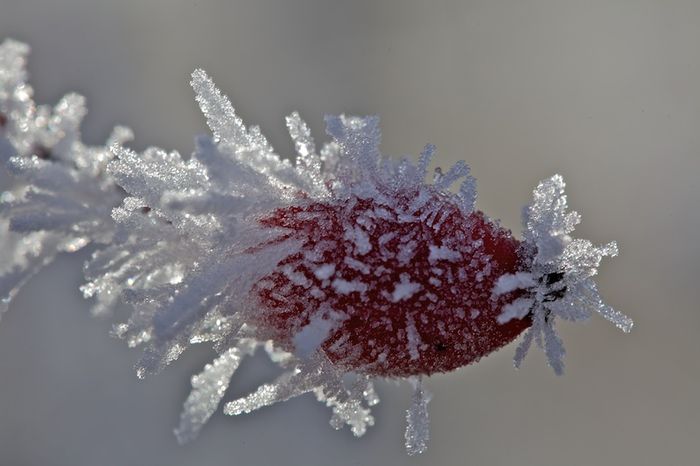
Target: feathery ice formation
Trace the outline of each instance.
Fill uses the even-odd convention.
[[[602,303],[593,278],[603,257],[617,254],[614,242],[601,247],[569,236],[580,217],[567,209],[563,180],[558,174],[536,186],[533,202],[524,210],[521,241],[475,208],[476,185],[463,161],[444,173],[437,169],[430,184],[425,180],[434,149],[427,145],[417,162],[387,158],[379,152],[380,135],[377,117],[326,117],[330,141],[318,151],[306,125],[295,112],[286,121],[297,152],[295,164],[278,156],[257,127],[246,128],[229,102],[201,69],[192,74],[192,87],[214,137],[199,137],[191,158],[152,147],[139,155],[123,146],[131,132],[118,127],[103,148],[84,146],[78,128],[85,114],[83,98],[70,94],[52,109],[34,104],[25,71],[27,45],[7,40],[0,47],[0,160],[14,180],[0,197],[0,314],[22,285],[60,252],[73,252],[91,243],[96,250],[85,268],[84,296],[94,299],[93,313],[106,314],[120,301],[134,308],[130,320],[115,326],[115,333],[130,345],[146,347],[136,369],[140,378],[161,370],[193,343],[211,342],[220,356],[192,379],[192,391],[186,402],[176,434],[181,443],[193,439],[217,408],[241,359],[262,346],[283,371],[277,380],[223,406],[226,414],[246,413],[311,391],[333,411],[331,425],[338,429],[347,424],[357,437],[375,422],[369,410],[378,400],[373,388],[374,378],[407,378],[414,388],[413,403],[407,414],[406,447],[410,455],[427,449],[429,395],[422,377],[468,365],[526,333],[515,354],[519,366],[533,339],[543,348],[555,373],[562,373],[564,348],[554,329],[555,319],[584,320],[596,311],[627,333],[633,321]],[[460,180],[456,193],[449,189]]]

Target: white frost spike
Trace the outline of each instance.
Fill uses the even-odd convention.
[[[354,117],[348,117],[344,115],[336,116],[326,115],[325,120],[327,133],[332,136],[340,147],[344,156],[352,159],[361,176],[361,179],[376,179],[380,157],[379,146],[382,137],[379,129],[379,118],[375,116],[362,118]]]
[[[8,86],[15,82],[21,82],[26,80],[26,58],[29,53],[30,49],[28,45],[11,39],[6,39],[0,46],[0,82],[3,86]],[[7,89],[2,89],[5,93]],[[6,96],[0,96],[2,99]]]
[[[235,111],[228,98],[222,95],[211,79],[203,69],[197,69],[192,74],[191,85],[195,92],[197,101],[217,142],[224,141],[241,144],[247,143],[247,132],[241,119],[236,115]]]
[[[323,175],[321,158],[316,152],[314,141],[311,135],[310,130],[306,124],[296,111],[289,116],[285,118],[289,133],[295,144],[295,149],[297,153],[297,169],[308,181],[313,194],[324,197],[330,194],[326,186]]]
[[[312,391],[322,385],[321,383],[322,366],[313,362],[309,362],[279,376],[273,383],[261,385],[255,392],[249,395],[227,403],[224,408],[224,414],[231,415],[246,414],[261,408],[299,396]]]
[[[514,365],[519,367],[534,339],[545,351],[549,364],[557,375],[563,374],[563,359],[565,352],[562,342],[554,327],[556,317],[571,321],[587,320],[595,311],[625,332],[630,332],[634,321],[603,303],[593,278],[603,257],[617,255],[617,247],[614,242],[603,246],[595,246],[588,240],[572,239],[569,235],[581,218],[576,212],[568,212],[563,180],[560,175],[556,175],[540,183],[533,193],[534,202],[523,210],[523,242],[534,258],[529,273],[521,272],[501,276],[493,288],[493,295],[498,296],[517,290],[526,290],[523,295],[505,306],[497,321],[502,323],[531,314],[533,322],[516,351]]]
[[[472,175],[467,175],[465,179],[460,186],[458,193],[458,196],[461,202],[460,205],[461,209],[464,214],[468,214],[474,211],[477,197],[476,179]]]
[[[270,183],[281,189],[286,188],[301,190],[307,187],[298,173],[287,160],[281,160],[270,145],[257,126],[251,126],[248,130],[236,113],[228,98],[222,95],[209,76],[201,68],[193,71],[191,84],[196,95],[196,99],[214,136],[215,141],[223,149],[231,151],[231,157],[246,164],[256,171],[267,176]]]
[[[227,403],[224,408],[224,413],[230,415],[246,414],[258,409],[313,391],[318,401],[324,403],[333,409],[331,424],[336,430],[348,424],[356,437],[363,435],[368,427],[375,423],[369,408],[379,402],[370,378],[362,375],[354,374],[355,380],[350,389],[344,388],[343,377],[348,375],[332,365],[325,356],[316,353],[308,360],[301,362],[288,354],[279,361],[285,365],[294,365],[292,369],[278,377],[273,383],[263,385],[249,395]]]
[[[429,415],[427,406],[433,396],[424,388],[422,376],[415,378],[410,378],[409,381],[413,387],[413,392],[410,409],[407,410],[406,417],[407,424],[405,434],[405,446],[408,454],[412,456],[423,453],[427,450],[430,426]]]
[[[426,144],[426,145],[420,155],[417,170],[417,183],[423,183],[427,174],[428,168],[434,156],[436,148],[433,144]]]
[[[457,180],[468,175],[470,171],[469,167],[464,161],[460,160],[451,167],[448,172],[444,174],[439,178],[435,184],[435,188],[442,190],[447,189]]]
[[[503,308],[502,313],[497,317],[497,321],[501,324],[504,324],[514,319],[523,319],[529,312],[534,302],[532,299],[524,298],[519,298],[512,302],[507,304]]]
[[[564,193],[565,184],[561,175],[555,175],[550,178],[539,183],[537,187],[533,192],[533,203],[523,210],[523,240],[536,247],[536,262],[542,264],[548,263],[559,258],[564,248],[572,239],[567,235],[574,230],[576,224],[580,223],[580,215],[574,211],[566,213],[567,199]]]
[[[531,274],[527,272],[517,272],[514,274],[502,275],[497,281],[493,290],[495,295],[501,295],[519,289],[529,288],[536,285],[536,283]]]
[[[52,260],[53,255],[46,256],[45,249],[57,250],[59,239],[56,235],[48,235],[43,232],[24,234],[19,234],[9,230],[9,226],[7,221],[0,219],[0,243],[2,247],[0,251],[0,319],[5,311],[6,312],[11,301],[25,283],[44,266]]]
[[[440,190],[444,190],[449,189],[451,185],[461,178],[465,178],[460,186],[457,196],[460,202],[460,208],[463,213],[467,215],[474,211],[476,199],[476,179],[470,175],[470,167],[463,161],[459,161],[450,168],[448,172],[444,174],[437,172],[437,178],[435,182],[435,187]]]
[[[240,364],[242,357],[246,354],[251,354],[256,343],[244,340],[238,347],[231,348],[217,358],[211,363],[206,365],[201,373],[192,377],[192,391],[185,402],[180,418],[179,426],[174,431],[179,443],[183,444],[195,439],[201,429],[217,408],[229,384],[231,377]]]

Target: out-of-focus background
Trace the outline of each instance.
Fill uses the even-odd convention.
[[[700,433],[700,208],[700,2],[676,0],[331,1],[325,0],[128,0],[117,2],[86,0],[0,0],[0,35],[31,43],[30,71],[38,102],[55,103],[63,93],[74,90],[88,96],[89,114],[83,130],[86,141],[97,144],[105,139],[115,123],[133,127],[138,150],[153,144],[190,153],[193,135],[206,131],[187,83],[194,67],[205,67],[249,124],[259,124],[281,154],[292,154],[282,117],[296,109],[309,121],[317,140],[323,139],[323,113],[381,114],[385,154],[417,154],[427,141],[438,145],[440,166],[467,159],[479,183],[478,207],[519,233],[519,213],[537,182],[557,172],[565,176],[571,206],[584,216],[576,234],[600,243],[618,239],[621,257],[604,261],[599,279],[606,301],[635,319],[634,332],[625,336],[598,316],[586,325],[560,325],[568,351],[566,376],[557,379],[536,350],[518,372],[511,367],[512,345],[476,365],[430,379],[432,436],[428,453],[411,459],[403,451],[404,412],[411,394],[407,385],[381,384],[376,424],[361,440],[329,428],[329,411],[307,396],[236,419],[217,413],[195,442],[180,448],[171,432],[189,388],[189,374],[199,371],[213,353],[206,347],[193,350],[159,376],[139,382],[131,367],[139,354],[107,335],[113,321],[92,319],[77,289],[85,254],[60,259],[25,287],[0,324],[0,465],[432,465],[697,465]],[[261,356],[243,365],[228,396],[242,395],[273,374],[271,365]]]

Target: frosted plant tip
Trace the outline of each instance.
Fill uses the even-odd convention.
[[[0,162],[13,177],[0,199],[0,314],[24,283],[61,252],[74,252],[90,244],[94,251],[84,270],[83,294],[92,300],[92,313],[106,315],[122,302],[134,308],[131,317],[115,326],[114,335],[145,350],[136,368],[139,378],[156,373],[178,358],[191,344],[209,342],[220,355],[195,376],[175,433],[181,444],[193,440],[222,402],[225,414],[241,415],[309,392],[332,410],[331,426],[361,437],[375,422],[370,409],[379,402],[373,383],[382,378],[407,380],[414,389],[404,437],[409,455],[425,452],[429,437],[427,376],[469,366],[525,334],[515,354],[519,366],[533,339],[544,348],[554,372],[563,372],[563,345],[554,330],[555,319],[582,320],[597,312],[627,332],[633,321],[602,303],[593,279],[602,258],[617,254],[614,242],[601,247],[569,236],[580,216],[567,210],[563,179],[557,175],[539,184],[524,214],[521,240],[476,208],[476,183],[466,162],[428,173],[436,148],[427,144],[416,161],[386,157],[380,150],[381,135],[378,117],[326,116],[328,142],[317,145],[308,126],[295,111],[285,119],[297,157],[280,158],[257,126],[247,127],[209,76],[198,68],[190,81],[212,135],[199,137],[189,158],[155,147],[138,154],[124,145],[132,138],[129,130],[117,127],[104,146],[85,146],[78,131],[86,110],[82,98],[71,93],[52,108],[35,104],[25,76],[27,47],[11,40],[0,44]],[[280,376],[240,399],[224,400],[225,392],[241,361],[261,346],[283,370]]]

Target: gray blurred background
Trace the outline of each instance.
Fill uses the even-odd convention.
[[[31,43],[30,73],[39,103],[55,103],[64,92],[75,90],[87,95],[90,113],[84,127],[85,141],[101,144],[115,124],[127,124],[136,131],[135,148],[157,145],[190,153],[193,135],[206,131],[187,83],[194,67],[205,67],[249,124],[259,124],[281,154],[292,154],[282,117],[296,109],[309,121],[318,141],[323,139],[323,113],[381,114],[385,154],[417,154],[427,141],[437,144],[440,166],[467,159],[479,183],[478,207],[519,233],[519,213],[537,182],[557,172],[565,176],[571,206],[584,216],[577,234],[599,243],[618,240],[622,255],[603,263],[599,284],[606,301],[636,320],[632,334],[624,335],[598,316],[586,325],[560,325],[568,351],[566,376],[557,379],[536,350],[518,372],[511,367],[513,344],[476,365],[430,379],[432,435],[428,454],[410,459],[403,451],[404,412],[411,393],[407,385],[381,384],[376,426],[359,440],[329,427],[329,411],[307,396],[238,419],[216,414],[197,441],[180,448],[172,433],[193,374],[214,354],[206,347],[193,350],[159,376],[140,382],[131,369],[139,354],[107,335],[113,321],[92,319],[77,290],[85,254],[60,259],[24,289],[0,325],[0,465],[452,465],[697,465],[700,428],[700,287],[697,282],[700,270],[700,3],[695,0],[622,1],[510,0],[473,1],[181,0],[0,0],[0,34]],[[272,365],[261,356],[243,365],[228,395],[242,395],[273,375]]]

